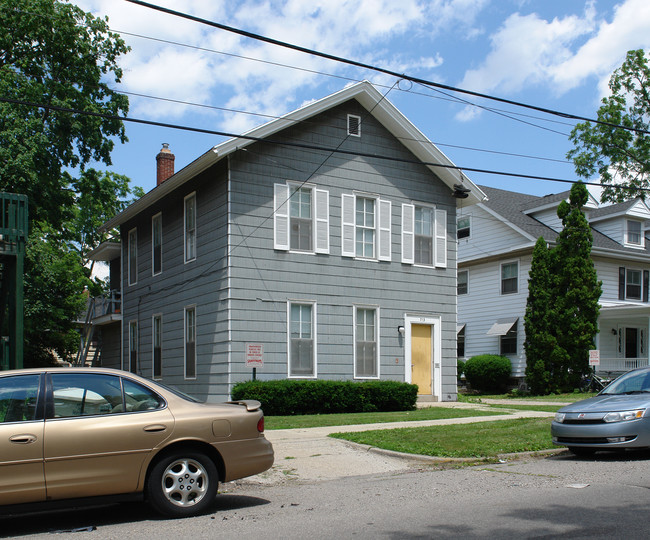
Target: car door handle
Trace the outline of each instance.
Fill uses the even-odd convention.
[[[168,426],[160,424],[156,424],[158,425],[152,425],[146,426],[143,428],[145,432],[161,432],[166,430]]]
[[[15,435],[9,438],[10,442],[16,443],[19,444],[28,444],[36,442],[37,438],[35,435],[29,434],[22,434],[20,435]]]

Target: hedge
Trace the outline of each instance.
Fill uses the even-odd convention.
[[[511,364],[509,359],[504,356],[485,354],[472,357],[465,362],[464,369],[465,377],[467,381],[473,389],[481,391],[488,391],[499,392],[506,389],[511,373]]]
[[[325,414],[359,412],[379,412],[413,410],[417,399],[417,385],[393,381],[375,381],[363,382],[316,380],[311,381],[297,380],[273,380],[271,381],[249,381],[236,384],[232,391],[232,400],[252,399],[260,401],[265,415],[272,416],[281,416],[311,414]]]

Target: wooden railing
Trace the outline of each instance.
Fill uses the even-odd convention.
[[[649,359],[647,357],[641,358],[604,358],[600,357],[600,365],[596,366],[596,373],[600,374],[617,373],[622,373],[638,367],[642,367],[650,365]]]

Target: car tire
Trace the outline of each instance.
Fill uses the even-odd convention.
[[[568,447],[568,450],[576,456],[583,457],[587,457],[592,456],[595,454],[596,450],[592,448],[578,447]]]
[[[166,516],[175,517],[185,517],[195,515],[205,511],[213,502],[216,497],[219,477],[217,469],[213,461],[206,455],[200,452],[192,451],[183,451],[170,454],[158,460],[152,468],[148,478],[146,492],[149,504],[158,512]]]

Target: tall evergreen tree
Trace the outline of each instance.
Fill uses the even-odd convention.
[[[559,375],[561,390],[572,390],[578,386],[580,379],[588,370],[589,350],[594,348],[594,340],[598,331],[599,301],[602,291],[602,283],[598,279],[591,255],[593,239],[589,224],[581,209],[588,200],[588,192],[584,184],[577,183],[572,186],[569,202],[563,201],[558,208],[558,216],[562,220],[563,228],[558,237],[556,246],[553,251],[551,264],[556,281],[554,289],[556,336],[559,345],[566,353],[567,366],[562,365]]]
[[[562,220],[563,228],[553,249],[548,249],[543,238],[539,239],[534,249],[530,272],[529,291],[525,318],[526,340],[525,345],[527,358],[526,379],[531,391],[538,394],[545,394],[557,391],[571,391],[578,386],[580,379],[588,370],[588,351],[593,348],[595,335],[598,331],[599,299],[602,291],[591,256],[593,239],[589,225],[581,209],[588,200],[588,192],[583,183],[576,183],[571,189],[569,202],[563,201],[558,208],[558,215]]]

